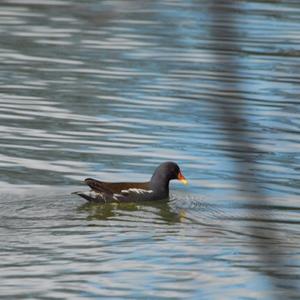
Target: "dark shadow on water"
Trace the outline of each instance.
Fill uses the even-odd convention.
[[[220,93],[224,95],[228,94],[233,95],[235,99],[239,99],[238,106],[232,97],[224,97],[216,100],[216,111],[222,116],[219,121],[224,130],[224,134],[229,145],[229,151],[237,155],[235,167],[236,179],[246,199],[250,199],[248,204],[245,210],[249,216],[242,220],[254,222],[257,226],[248,226],[247,232],[254,237],[260,236],[260,239],[252,238],[252,246],[257,253],[257,260],[261,261],[261,267],[258,271],[266,275],[272,284],[274,289],[274,297],[281,298],[283,294],[286,299],[295,299],[299,293],[299,285],[289,279],[295,279],[297,276],[293,274],[294,270],[288,267],[289,263],[285,260],[286,244],[285,239],[278,235],[279,230],[278,221],[273,219],[271,214],[267,221],[272,230],[265,231],[256,215],[257,210],[253,209],[252,205],[260,205],[267,206],[269,200],[259,181],[260,166],[255,159],[255,155],[258,151],[256,144],[252,142],[251,136],[248,131],[256,125],[250,123],[246,116],[247,104],[246,92],[243,88],[241,81],[237,80],[242,69],[240,62],[240,55],[241,47],[238,42],[238,22],[236,21],[234,12],[236,8],[234,1],[216,0],[211,3],[211,11],[213,18],[213,24],[222,24],[222,26],[211,26],[211,33],[214,40],[213,51],[215,57],[217,80],[216,90]],[[230,78],[236,78],[228,84],[223,77],[224,73],[228,74]],[[236,149],[243,150],[236,153]],[[260,134],[256,130],[255,134]]]
[[[88,221],[95,220],[108,220],[115,217],[128,213],[142,212],[154,214],[154,215],[167,224],[173,224],[180,223],[183,215],[183,210],[177,211],[172,204],[172,202],[164,200],[152,202],[128,203],[109,203],[105,204],[99,203],[85,203],[77,208],[77,212],[86,214],[86,218]]]

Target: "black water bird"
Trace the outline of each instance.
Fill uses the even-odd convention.
[[[92,190],[85,192],[80,191],[73,193],[82,197],[90,202],[98,202],[102,203],[117,202],[127,202],[150,201],[161,200],[169,197],[169,184],[170,180],[177,179],[186,185],[188,182],[182,173],[178,165],[173,162],[164,162],[156,168],[150,180],[146,182],[106,182],[100,181],[90,178],[85,179],[84,181]]]

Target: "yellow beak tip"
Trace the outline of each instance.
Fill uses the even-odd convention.
[[[186,179],[182,179],[180,180],[184,185],[188,185],[189,184],[187,180]]]

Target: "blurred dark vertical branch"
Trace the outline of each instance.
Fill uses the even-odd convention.
[[[251,138],[247,129],[247,120],[245,117],[245,100],[243,91],[239,81],[240,66],[238,62],[237,54],[239,50],[237,30],[238,25],[235,21],[234,17],[235,1],[214,0],[211,5],[212,26],[211,30],[214,41],[213,45],[216,62],[216,74],[220,72],[217,79],[218,83],[216,89],[220,89],[220,94],[225,95],[229,92],[235,99],[234,101],[226,97],[222,99],[218,99],[217,107],[222,117],[220,120],[224,128],[225,134],[231,150],[235,155],[239,155],[236,165],[236,172],[240,187],[248,201],[250,202],[247,209],[251,219],[255,220],[254,210],[250,209],[252,204],[267,205],[267,198],[259,184],[258,175],[259,166],[255,160],[255,155],[259,152],[255,145],[250,142]],[[269,277],[274,287],[274,294],[281,298],[283,294],[286,299],[295,299],[300,295],[296,285],[292,285],[292,281],[283,283],[281,274],[289,274],[292,279],[293,275],[289,273],[284,262],[284,243],[276,233],[275,224],[271,230],[262,230],[263,226],[255,225],[257,226],[249,226],[249,230],[252,237],[252,244],[256,249],[259,262],[260,260],[261,271]],[[223,78],[224,74],[231,79],[230,83],[225,82]]]

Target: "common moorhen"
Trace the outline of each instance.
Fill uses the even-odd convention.
[[[85,179],[84,182],[92,189],[87,192],[73,192],[91,202],[101,202],[105,203],[110,202],[126,202],[149,201],[165,199],[169,197],[169,180],[177,179],[184,184],[188,184],[179,167],[175,162],[165,162],[156,168],[149,182],[104,182],[89,178]]]

